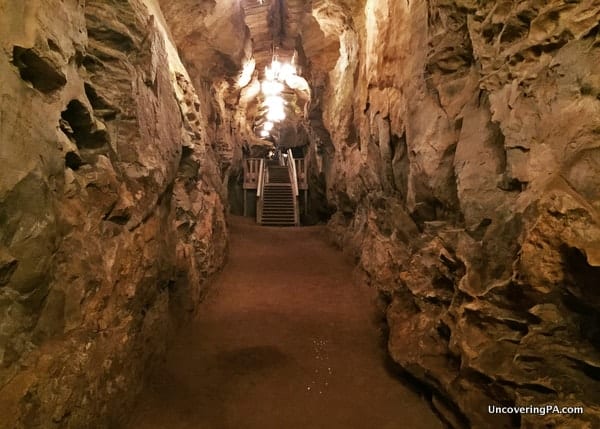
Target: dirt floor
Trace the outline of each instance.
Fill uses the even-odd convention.
[[[288,228],[265,228],[257,226],[249,219],[231,218],[231,249],[228,264],[216,280],[195,321],[175,338],[167,358],[165,370],[157,375],[144,393],[128,429],[358,429],[443,428],[427,402],[387,371],[376,314],[373,291],[353,282],[352,267],[339,252],[324,242],[324,227]]]

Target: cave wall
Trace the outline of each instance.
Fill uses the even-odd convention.
[[[379,289],[388,302],[389,354],[400,366],[433,390],[433,404],[454,426],[593,427],[600,425],[600,352],[599,348],[600,208],[600,5],[593,1],[556,1],[488,2],[435,0],[350,2],[342,0],[314,1],[311,14],[327,37],[338,37],[340,49],[319,103],[332,148],[324,143],[322,171],[326,178],[328,200],[337,209],[329,224],[332,239],[359,263],[367,281]],[[503,416],[487,414],[487,405],[548,405],[585,406],[585,415]]]
[[[178,58],[155,1],[57,0],[0,3],[0,157],[3,165],[0,174],[0,428],[87,428],[116,427],[142,386],[144,376],[160,359],[172,322],[192,313],[204,290],[207,278],[222,265],[228,241],[224,215],[226,191],[201,105],[210,102],[197,94]]]

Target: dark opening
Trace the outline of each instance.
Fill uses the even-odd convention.
[[[67,81],[65,75],[59,70],[48,60],[39,56],[33,49],[27,49],[16,45],[13,49],[13,64],[18,68],[22,79],[29,82],[38,90],[45,93],[49,93],[63,87]]]
[[[109,137],[106,130],[96,130],[92,115],[84,104],[77,100],[72,100],[68,105],[66,110],[62,112],[61,116],[63,120],[67,122],[70,128],[61,126],[61,129],[74,140],[78,148],[83,149],[98,149],[108,144]]]

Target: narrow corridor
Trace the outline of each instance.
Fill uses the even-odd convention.
[[[254,428],[301,429],[356,429],[439,428],[443,427],[424,400],[385,370],[372,291],[352,282],[352,266],[324,240],[325,230],[321,227],[293,228],[263,228],[246,219],[234,217],[231,221],[231,248],[229,260],[200,309],[198,318],[175,339],[167,357],[166,370],[157,376],[143,395],[129,425],[130,429],[250,429]]]

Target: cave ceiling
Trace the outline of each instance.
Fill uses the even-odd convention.
[[[183,61],[195,83],[206,82],[220,87],[224,105],[237,113],[237,120],[252,138],[267,140],[283,146],[292,146],[303,143],[297,138],[310,109],[311,98],[314,94],[311,83],[318,76],[322,79],[333,66],[339,55],[338,38],[331,34],[331,25],[318,18],[319,11],[343,9],[343,1],[281,0],[160,0],[160,4]],[[265,80],[266,68],[272,66],[274,59],[283,64],[292,64],[297,73],[280,77],[281,91],[275,95],[282,99],[285,119],[275,120],[269,119],[270,106],[261,85]],[[267,135],[264,131],[266,121],[274,124]]]

